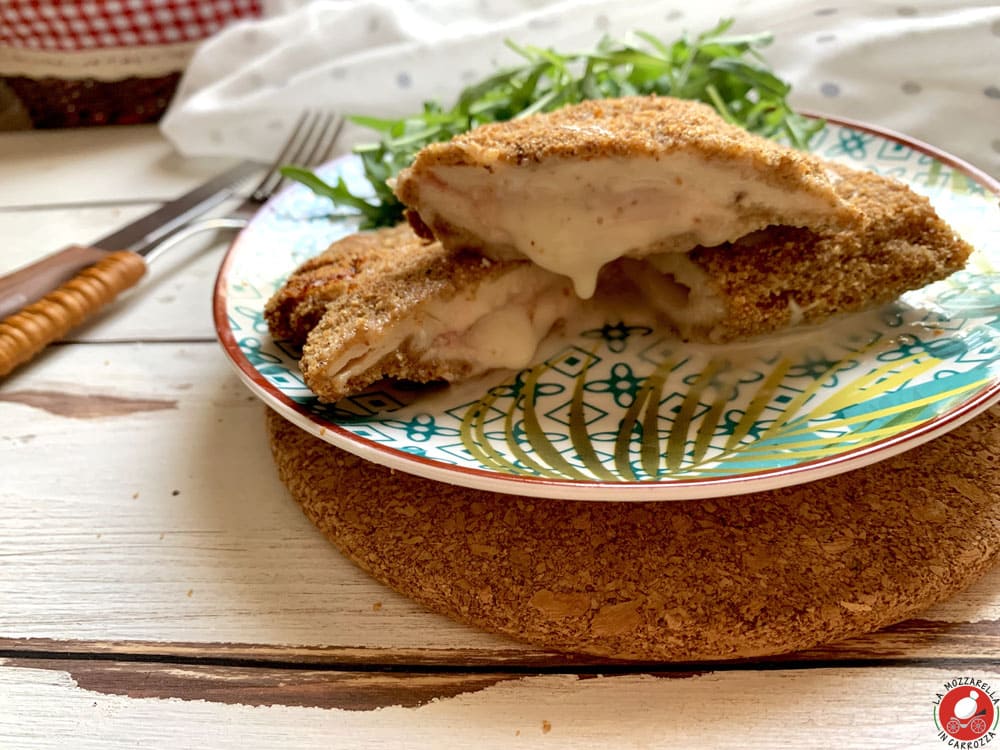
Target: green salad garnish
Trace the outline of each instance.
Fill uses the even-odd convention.
[[[644,31],[634,34],[642,43],[631,45],[605,37],[591,53],[567,53],[506,42],[525,62],[500,71],[463,89],[454,104],[447,109],[437,102],[426,102],[421,113],[399,119],[380,119],[355,115],[348,119],[380,134],[378,142],[355,147],[371,190],[364,194],[353,194],[341,177],[331,185],[309,171],[296,166],[283,167],[282,174],[301,182],[321,196],[329,197],[337,206],[360,212],[362,229],[394,225],[402,219],[404,208],[386,182],[411,163],[416,153],[429,143],[447,140],[482,124],[548,111],[589,99],[655,94],[700,100],[712,106],[728,121],[765,137],[779,138],[803,150],[824,123],[795,113],[786,102],[791,87],[768,69],[759,51],[773,40],[769,33],[726,36],[734,19],[725,19],[712,29],[690,39],[686,34],[670,44]]]

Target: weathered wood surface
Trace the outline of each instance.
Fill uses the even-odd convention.
[[[138,126],[3,133],[0,139],[0,209],[4,210],[71,205],[83,208],[105,204],[127,205],[137,202],[158,202],[174,198],[232,164],[230,160],[212,159],[191,160],[180,157],[158,133],[155,126]]]
[[[263,407],[242,387],[213,340],[209,301],[223,243],[207,238],[166,258],[129,300],[0,385],[0,747],[500,747],[543,740],[552,747],[779,747],[935,747],[930,703],[943,680],[963,673],[1000,682],[1000,569],[917,619],[841,644],[765,664],[700,665],[674,669],[665,680],[660,665],[622,664],[543,652],[434,616],[372,580],[333,550],[292,503],[274,473],[263,425]],[[72,241],[93,239],[225,168],[226,163],[179,163],[151,128],[0,136],[0,273]]]
[[[370,579],[340,555],[309,524],[278,481],[268,452],[261,405],[243,388],[214,344],[78,344],[59,347],[0,386],[3,458],[16,468],[0,485],[4,519],[0,527],[0,601],[0,636],[8,638],[268,644],[347,648],[495,648],[502,641],[428,613]],[[986,639],[1000,639],[1000,570],[923,617],[932,622],[956,623],[957,630],[938,626],[939,636],[957,653],[973,655]],[[889,650],[926,648],[926,640],[909,634],[890,637]]]
[[[828,747],[845,748],[932,748],[941,746],[934,726],[932,701],[955,672],[948,667],[862,668],[625,675],[529,674],[486,672],[452,674],[316,671],[189,665],[9,660],[0,664],[0,704],[9,714],[0,724],[0,746],[63,748],[69,736],[75,748],[173,747],[254,748],[407,748],[544,746],[553,748],[616,747],[655,748],[703,747],[724,748]],[[976,675],[997,685],[1000,669],[979,669]]]

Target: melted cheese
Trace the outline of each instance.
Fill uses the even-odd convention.
[[[328,377],[341,389],[349,380],[375,366],[388,354],[399,349],[407,349],[420,361],[428,362],[434,360],[469,364],[469,376],[497,368],[521,368],[530,364],[540,341],[557,321],[568,316],[580,304],[565,282],[558,277],[522,263],[519,268],[451,298],[430,300],[410,316],[381,331],[364,331],[357,344],[346,349],[327,366]]]
[[[568,291],[556,289],[529,304],[511,305],[489,312],[478,319],[463,335],[440,341],[426,355],[430,357],[475,363],[476,372],[497,368],[520,369],[531,365],[539,343],[559,319],[566,317],[578,301]]]
[[[601,158],[588,161],[552,160],[540,164],[494,165],[488,179],[484,179],[482,170],[463,166],[435,167],[434,178],[423,183],[420,214],[431,226],[439,218],[455,226],[467,229],[482,240],[488,253],[502,257],[520,253],[542,267],[570,278],[580,298],[592,296],[600,268],[617,257],[667,251],[685,252],[697,245],[711,246],[730,241],[767,225],[762,216],[781,216],[781,223],[804,225],[833,214],[837,207],[828,196],[806,191],[785,190],[760,180],[745,166],[722,161],[709,162],[687,153],[680,152],[657,158]]]
[[[721,321],[726,313],[725,303],[709,283],[708,274],[684,253],[664,253],[646,257],[644,261],[660,274],[645,272],[643,278],[662,279],[663,283],[678,286],[683,293],[658,297],[654,294],[646,294],[647,303],[666,316],[678,331],[687,338],[698,332],[707,330]]]

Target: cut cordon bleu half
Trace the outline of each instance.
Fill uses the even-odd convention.
[[[427,145],[398,177],[393,187],[418,235],[438,239],[448,249],[473,248],[495,259],[526,257],[544,268],[571,278],[579,297],[592,296],[600,268],[619,257],[679,252],[729,242],[773,224],[820,229],[850,226],[857,216],[838,196],[826,165],[816,157],[776,143],[728,123],[706,104],[667,97],[648,96],[589,101],[552,112],[481,126],[444,143]]]
[[[307,385],[325,402],[356,393],[382,378],[420,382],[463,380],[493,369],[529,366],[539,341],[579,303],[566,279],[524,260],[492,261],[473,253],[448,251],[438,243],[428,243],[415,235],[407,225],[347,237],[293,274],[267,305],[266,316],[273,335],[304,344],[300,366]],[[322,307],[324,313],[316,320],[315,312]]]
[[[652,308],[685,339],[716,343],[745,339],[800,324],[818,323],[840,314],[863,311],[888,303],[906,292],[945,278],[964,266],[973,248],[939,217],[928,200],[892,178],[831,163],[838,194],[858,213],[858,221],[849,229],[814,230],[775,225],[716,247],[699,247],[686,254],[671,253],[617,261],[608,272],[632,287],[631,294]]]

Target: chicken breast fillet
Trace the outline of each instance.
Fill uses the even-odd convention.
[[[821,160],[728,124],[706,104],[667,97],[649,96],[589,101],[549,113],[480,126],[447,142],[426,146],[396,180],[395,193],[410,209],[408,216],[418,234],[438,239],[448,249],[474,248],[495,259],[526,257],[541,266],[572,279],[579,297],[592,295],[600,268],[619,257],[689,251],[696,246],[711,246],[734,240],[771,224],[821,229],[850,226],[856,217],[835,191],[832,178]]]

